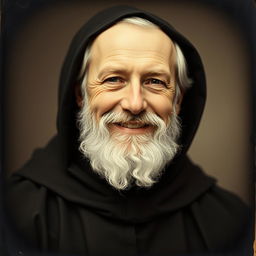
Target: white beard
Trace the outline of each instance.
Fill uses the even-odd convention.
[[[88,104],[84,104],[78,115],[78,123],[80,131],[80,138],[79,136],[80,145],[79,149],[85,157],[89,159],[93,170],[108,181],[108,183],[118,190],[122,190],[131,186],[134,181],[137,186],[144,187],[151,187],[157,180],[163,171],[166,164],[173,159],[179,148],[177,142],[180,132],[180,124],[177,116],[174,112],[166,125],[164,121],[155,114],[150,112],[135,116],[129,114],[125,112],[109,112],[103,115],[99,122],[96,121],[94,115],[89,109]],[[157,128],[151,133],[131,135],[132,134],[123,134],[115,132],[110,133],[108,128],[109,124],[124,122],[135,119],[152,125]]]

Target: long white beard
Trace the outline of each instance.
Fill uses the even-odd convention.
[[[166,164],[173,159],[179,148],[177,142],[180,132],[180,124],[177,116],[174,112],[169,120],[168,125],[160,118],[155,114],[150,112],[137,116],[136,120],[155,126],[156,130],[152,133],[134,135],[128,134],[110,133],[109,128],[109,124],[125,122],[135,119],[135,116],[129,114],[125,112],[108,112],[101,118],[99,122],[96,121],[94,115],[89,109],[88,104],[84,105],[78,114],[78,123],[80,131],[80,138],[79,136],[80,145],[79,149],[85,157],[89,159],[93,170],[106,179],[110,185],[119,190],[127,189],[134,181],[137,186],[144,187],[150,187],[155,183],[163,171]]]

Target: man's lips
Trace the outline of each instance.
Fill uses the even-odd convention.
[[[149,126],[150,125],[142,122],[136,121],[129,121],[127,122],[113,123],[116,125],[127,128],[132,129],[134,129],[145,128]]]
[[[131,134],[140,134],[151,133],[153,132],[155,127],[151,124],[139,121],[129,121],[127,122],[116,122],[111,124],[113,125],[110,126],[113,131],[117,131],[122,133]]]

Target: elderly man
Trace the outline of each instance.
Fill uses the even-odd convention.
[[[186,154],[197,129],[205,103],[205,80],[203,68],[199,55],[191,43],[166,22],[151,14],[131,7],[119,6],[103,11],[95,16],[84,25],[73,40],[62,69],[59,93],[58,134],[44,149],[36,151],[30,161],[20,170],[14,174],[9,185],[8,197],[9,201],[8,210],[17,231],[31,246],[42,250],[84,255],[171,255],[175,254],[225,252],[242,255],[246,253],[247,242],[246,237],[248,217],[246,206],[234,195],[218,187],[214,179],[205,175],[200,169],[189,160]]]

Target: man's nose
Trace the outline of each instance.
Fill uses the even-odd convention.
[[[121,101],[121,105],[122,109],[130,112],[135,115],[136,115],[144,111],[147,107],[147,102],[144,96],[143,89],[143,88],[140,83],[141,82],[134,82],[127,86],[123,99]]]

